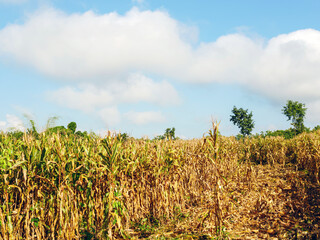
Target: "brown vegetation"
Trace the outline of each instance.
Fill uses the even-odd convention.
[[[319,239],[320,201],[319,174],[320,164],[320,132],[300,135],[294,139],[286,140],[280,137],[260,138],[252,138],[238,141],[232,137],[217,137],[217,126],[213,125],[207,137],[197,140],[155,141],[133,140],[122,141],[115,137],[109,136],[105,139],[42,133],[38,139],[26,134],[22,141],[0,133],[0,239],[123,239],[127,238],[176,239]]]

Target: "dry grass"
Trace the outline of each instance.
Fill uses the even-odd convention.
[[[124,142],[111,135],[104,139],[42,134],[38,140],[25,134],[23,141],[17,140],[4,134],[0,134],[0,239],[135,239],[139,238],[160,239],[314,239],[319,238],[320,202],[319,174],[320,154],[320,133],[301,135],[291,140],[280,138],[261,138],[238,141],[233,138],[217,137],[217,126],[213,125],[207,136],[199,140],[155,141],[129,140]]]

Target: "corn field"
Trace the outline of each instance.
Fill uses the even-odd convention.
[[[154,141],[130,139],[125,141],[111,134],[104,138],[42,133],[36,138],[26,133],[21,140],[0,132],[0,239],[6,240],[25,239],[217,239],[315,239],[320,238],[320,191],[319,182],[320,160],[320,132],[300,135],[288,141],[280,137],[248,138],[239,141],[232,137],[218,137],[216,124],[202,139],[190,140],[160,140]]]

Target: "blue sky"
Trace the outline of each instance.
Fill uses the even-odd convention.
[[[200,138],[210,127],[211,118],[220,122],[220,130],[223,135],[236,135],[239,131],[229,120],[233,106],[241,107],[253,112],[255,123],[254,133],[269,130],[290,128],[290,124],[280,111],[288,99],[304,102],[307,108],[306,125],[312,127],[320,123],[320,48],[319,16],[320,1],[305,0],[259,1],[254,0],[232,1],[205,0],[201,1],[147,0],[98,1],[27,0],[0,0],[0,130],[6,131],[13,128],[23,129],[28,126],[25,114],[36,121],[39,130],[44,128],[48,119],[53,116],[60,117],[55,125],[66,125],[72,121],[77,122],[79,130],[93,131],[102,134],[108,130],[126,132],[135,137],[147,136],[151,138],[162,133],[169,127],[175,127],[177,135],[184,138]]]

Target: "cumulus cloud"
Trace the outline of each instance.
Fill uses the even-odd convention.
[[[31,14],[24,24],[11,24],[0,30],[0,56],[10,58],[21,63],[32,67],[43,73],[60,79],[78,81],[87,84],[76,88],[65,88],[56,93],[61,99],[65,99],[71,107],[88,109],[105,106],[119,98],[122,102],[147,101],[159,103],[159,94],[154,87],[155,83],[147,79],[131,80],[135,83],[130,83],[128,76],[135,72],[188,82],[197,83],[208,83],[215,82],[242,85],[271,99],[282,103],[286,100],[290,99],[302,101],[311,106],[315,105],[320,96],[320,31],[312,29],[305,29],[277,36],[269,40],[253,38],[240,33],[225,35],[212,42],[193,42],[189,39],[197,39],[195,28],[181,24],[164,11],[142,11],[137,8],[133,8],[124,15],[120,15],[114,12],[102,15],[97,14],[91,11],[81,14],[67,14],[54,9],[49,9]],[[122,95],[105,88],[100,89],[100,84],[110,85],[112,89],[126,89]],[[157,83],[160,89],[169,89],[174,96],[174,90],[168,82]],[[87,103],[76,104],[72,99],[78,99],[84,96],[91,100]],[[66,99],[67,95],[73,96],[71,100]],[[115,85],[114,79],[123,79],[118,81]],[[319,113],[316,118],[320,119]]]
[[[179,104],[181,101],[174,87],[166,81],[157,82],[141,74],[131,74],[126,81],[115,81],[101,85],[87,84],[81,84],[77,87],[64,87],[56,91],[48,92],[48,98],[52,101],[56,102],[64,106],[74,109],[82,110],[86,112],[94,111],[95,109],[107,106],[123,103],[130,103],[147,102],[162,106]]]
[[[253,75],[256,79],[252,79],[249,83],[252,84],[252,87],[272,98],[280,100],[284,100],[292,97],[309,101],[312,101],[316,99],[320,96],[317,90],[320,86],[319,76],[320,70],[320,32],[316,30],[306,29],[278,36],[270,40],[264,48],[255,65]]]
[[[3,121],[0,121],[0,131],[4,131],[7,123]]]
[[[314,124],[320,125],[319,121],[320,119],[320,100],[314,100],[316,101],[312,101],[306,104],[307,110],[306,117],[308,121]]]
[[[163,11],[140,11],[135,7],[123,16],[113,13],[98,15],[91,11],[81,14],[73,14],[69,15],[54,9],[48,9],[44,11],[39,11],[30,16],[23,25],[11,24],[0,31],[0,53],[11,57],[21,63],[30,65],[41,72],[56,77],[72,79],[88,79],[114,76],[135,70],[143,70],[161,73],[165,71],[175,71],[185,59],[190,59],[190,45],[183,41],[179,34],[179,23]]]
[[[136,112],[132,111],[125,114],[126,118],[133,123],[138,125],[142,125],[150,123],[160,123],[165,121],[166,120],[162,113],[160,112],[153,111],[141,112]]]
[[[107,126],[108,127],[115,125],[119,123],[121,119],[120,113],[116,107],[110,107],[108,108],[104,108],[100,110],[99,110],[98,114]]]
[[[81,84],[77,87],[71,87],[69,86],[53,91],[47,93],[48,99],[61,105],[73,109],[80,110],[87,113],[97,114],[108,126],[116,125],[120,120],[120,114],[116,107],[118,105],[124,103],[128,103],[132,104],[142,102],[151,103],[158,106],[170,106],[179,104],[181,100],[173,86],[166,81],[155,81],[141,74],[131,74],[126,81],[118,81],[108,82],[104,84]],[[157,122],[161,121],[165,118],[158,112],[148,112],[144,113],[128,113],[133,122],[139,124],[153,121]]]
[[[23,122],[20,118],[14,115],[8,114],[6,114],[7,125],[7,129],[12,130],[10,129],[24,131],[25,129]]]
[[[156,82],[149,78],[141,74],[133,74],[128,78],[127,82],[114,84],[111,86],[114,90],[116,96],[122,101],[127,103],[138,102],[148,102],[156,104],[165,106],[166,105],[178,105],[181,101],[176,90],[174,88],[170,83],[166,81]]]
[[[72,109],[81,110],[85,112],[90,112],[94,111],[98,107],[102,107],[106,105],[110,105],[114,100],[113,94],[107,90],[109,89],[100,88],[94,85],[90,84],[82,84],[77,87],[72,87],[68,86],[52,92],[48,92],[48,99],[61,105]]]
[[[5,131],[10,131],[15,130],[24,131],[25,129],[23,122],[20,118],[14,115],[10,114],[6,114],[6,121],[0,121],[0,130]]]

